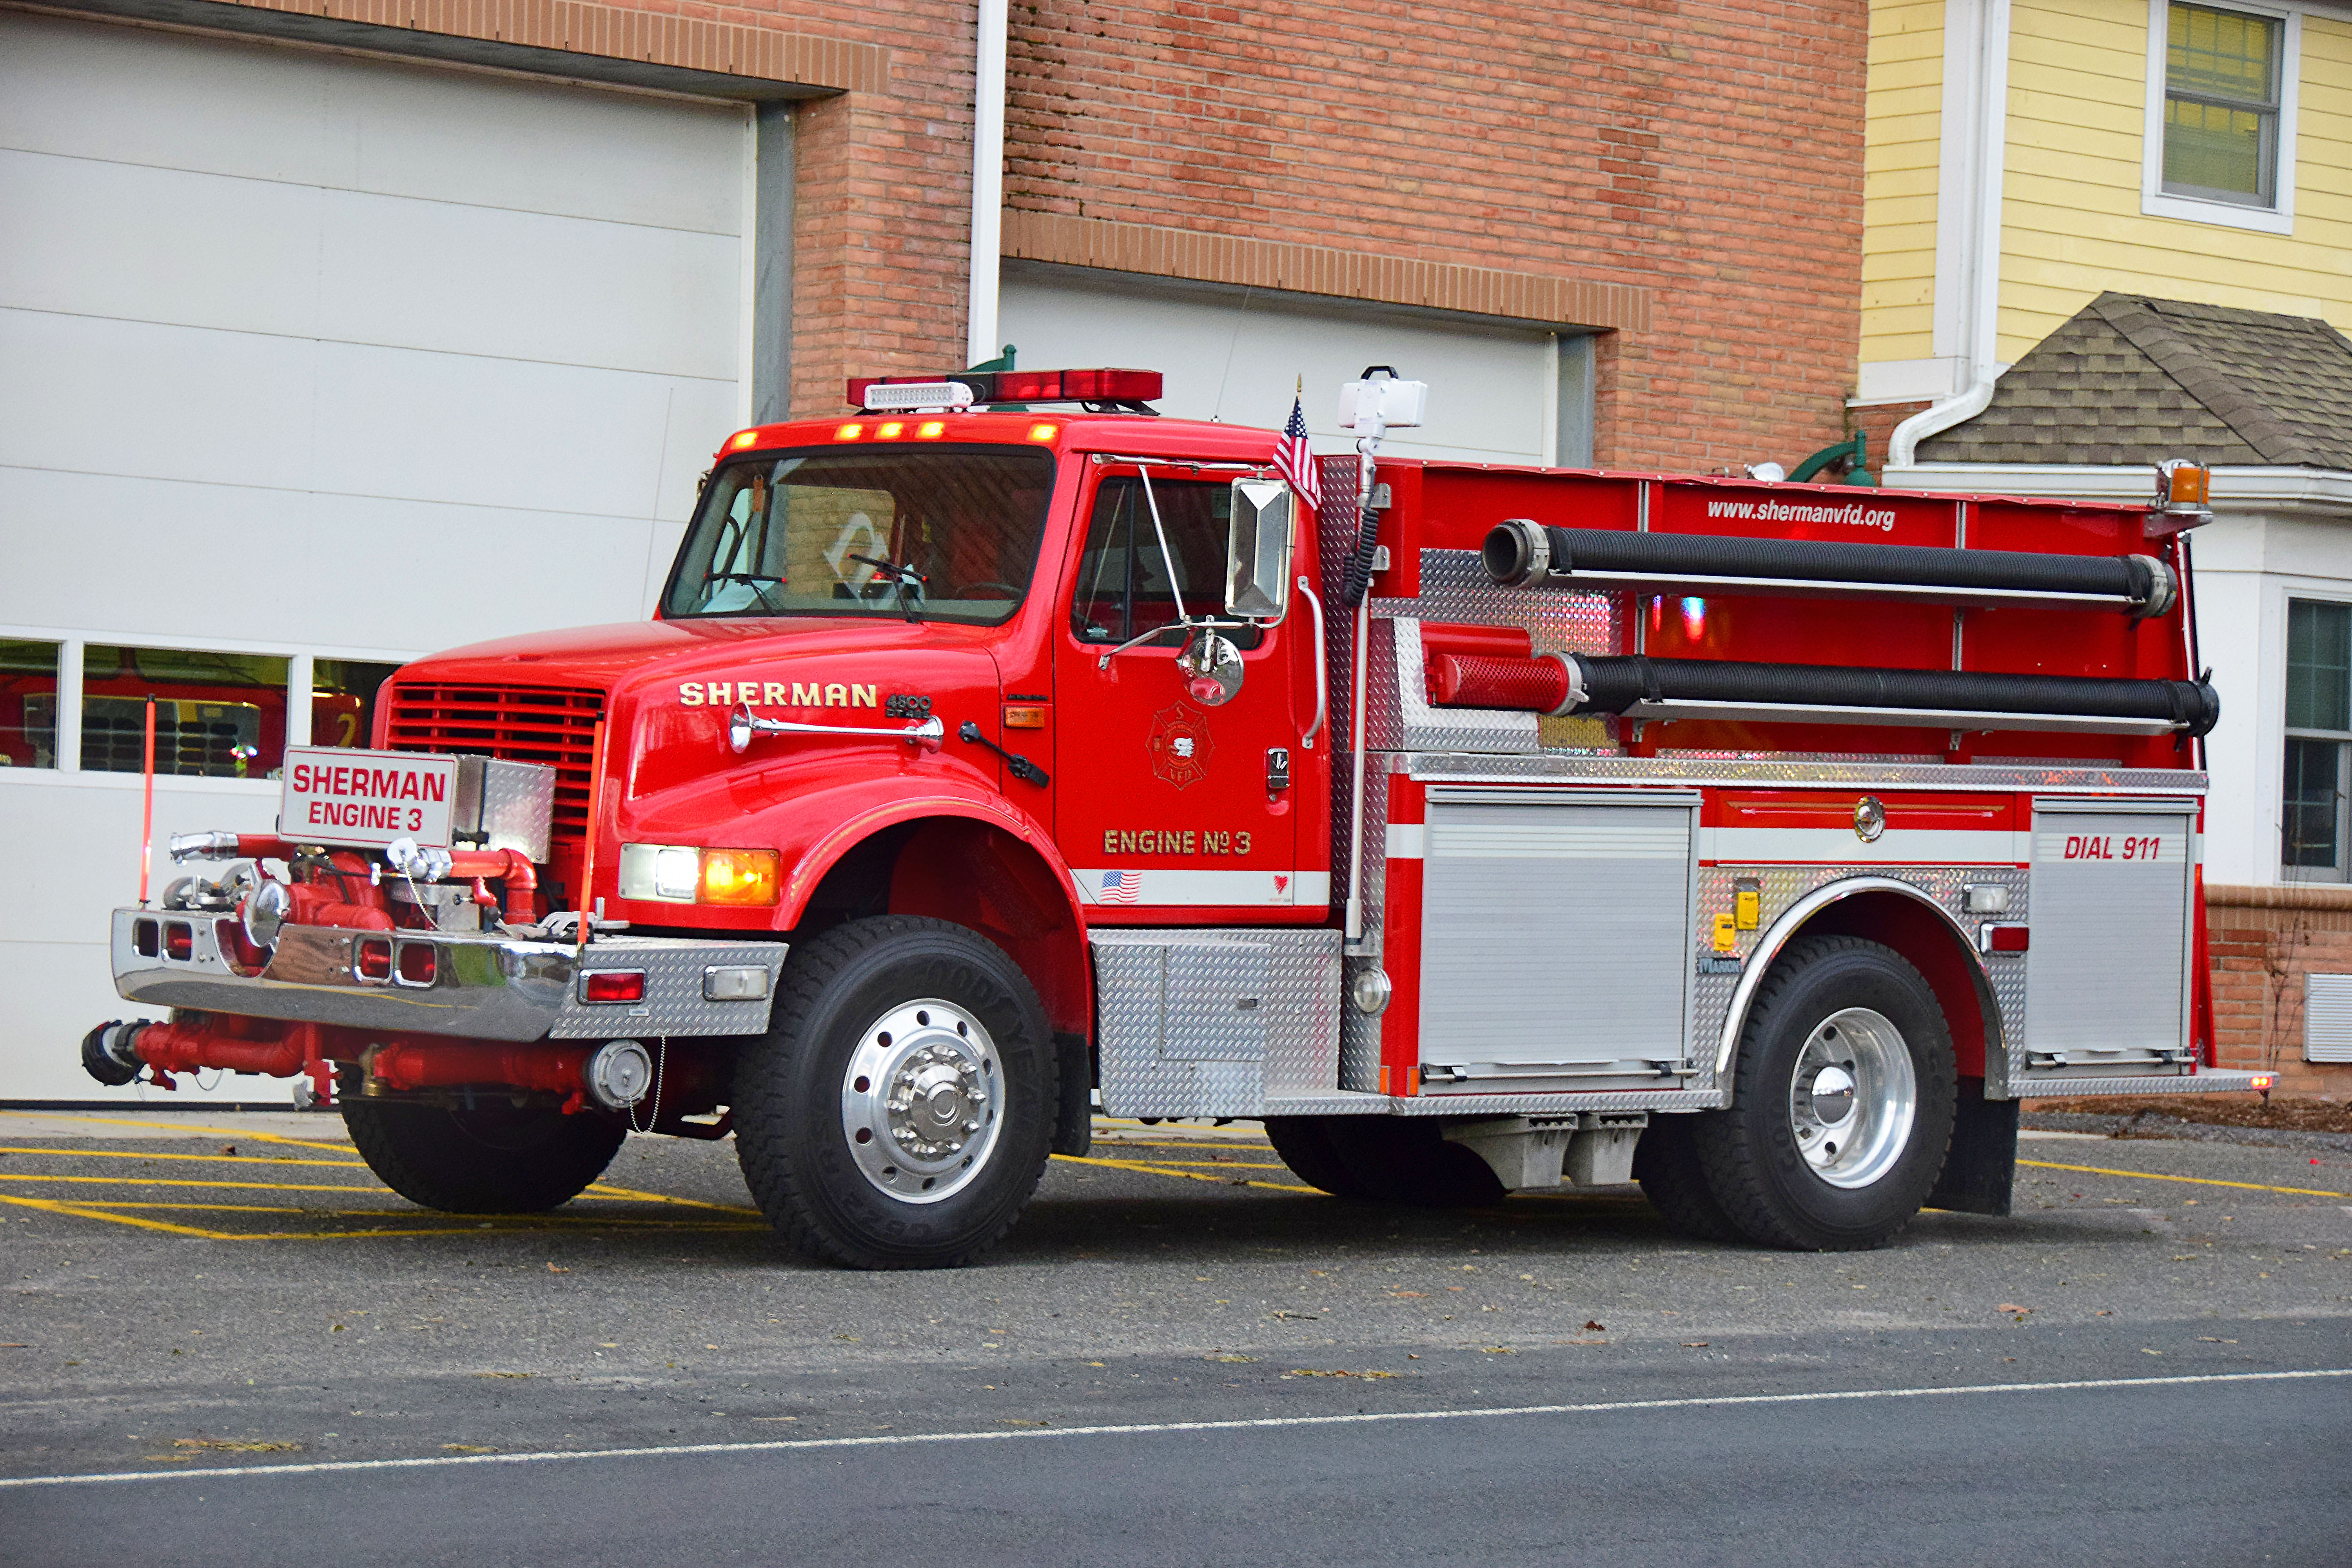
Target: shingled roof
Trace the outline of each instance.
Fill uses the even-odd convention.
[[[1986,412],[1919,445],[1921,461],[2116,465],[2187,458],[2212,464],[2297,466],[2352,471],[2352,341],[2321,320],[2107,292],[2101,295],[2032,349],[2000,379]]]

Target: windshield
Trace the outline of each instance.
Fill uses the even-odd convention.
[[[712,479],[662,601],[665,616],[850,615],[1000,625],[1018,607],[1029,586],[1054,479],[1054,459],[1046,451],[1000,447],[911,447],[895,446],[765,453],[722,468]]]

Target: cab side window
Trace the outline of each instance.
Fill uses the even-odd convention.
[[[1181,647],[1184,635],[1173,626],[1180,595],[1184,611],[1195,616],[1223,614],[1223,576],[1228,541],[1231,491],[1223,481],[1152,479],[1148,498],[1140,479],[1126,476],[1108,479],[1097,487],[1073,605],[1073,632],[1082,641],[1115,647],[1163,626],[1171,628],[1150,646]],[[1244,649],[1259,647],[1264,633],[1253,628],[1225,633]],[[1153,523],[1153,502],[1168,545],[1164,556]],[[1176,581],[1171,584],[1169,567],[1172,559]]]

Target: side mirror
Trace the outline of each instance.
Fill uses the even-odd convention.
[[[1295,502],[1288,487],[1278,480],[1244,478],[1232,484],[1228,555],[1225,569],[1224,609],[1228,616],[1267,625],[1278,624],[1286,615],[1291,582]]]
[[[1244,681],[1244,666],[1235,644],[1213,630],[1204,626],[1195,629],[1192,639],[1175,661],[1188,696],[1207,707],[1222,706],[1238,693]]]

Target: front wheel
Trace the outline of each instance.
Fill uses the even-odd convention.
[[[939,920],[888,916],[848,921],[794,950],[767,1036],[740,1056],[734,1094],[739,1158],[751,1193],[775,1228],[800,1251],[821,1260],[867,1268],[951,1267],[969,1263],[1008,1232],[1043,1174],[1055,1126],[1057,1052],[1036,992],[1002,950],[971,931]]]
[[[1949,1030],[1932,990],[1911,963],[1882,944],[1843,935],[1802,939],[1772,968],[1748,1016],[1734,1064],[1732,1105],[1727,1111],[1695,1118],[1693,1138],[1708,1189],[1734,1226],[1757,1243],[1797,1251],[1874,1248],[1892,1238],[1916,1214],[1937,1178],[1950,1142],[1958,1089]]]
[[[457,1214],[520,1214],[550,1210],[574,1197],[603,1173],[626,1136],[620,1122],[590,1112],[566,1116],[553,1109],[513,1109],[499,1104],[461,1110],[415,1103],[352,1099],[340,1107],[354,1146],[372,1170],[393,1190],[419,1205]]]

